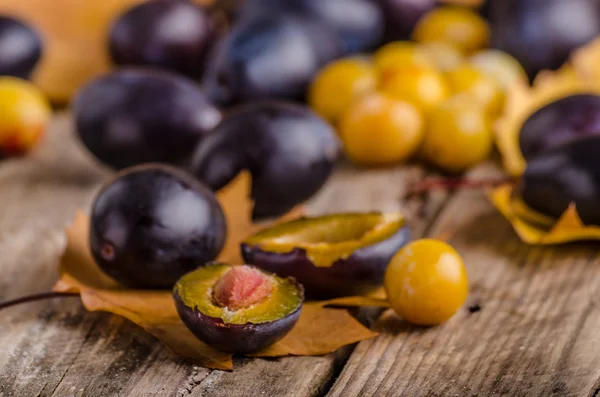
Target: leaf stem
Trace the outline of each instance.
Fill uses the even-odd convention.
[[[79,293],[73,292],[60,292],[53,291],[49,292],[45,292],[36,294],[29,295],[0,303],[0,310],[14,306],[23,303],[55,298],[66,297],[70,297],[79,296]]]
[[[415,184],[409,188],[406,196],[407,198],[425,193],[431,190],[440,189],[478,188],[488,187],[502,185],[502,184],[514,182],[514,178],[506,177],[503,178],[475,180],[460,178],[429,178]]]

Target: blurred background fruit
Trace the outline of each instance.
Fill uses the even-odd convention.
[[[206,10],[186,0],[155,0],[131,7],[112,24],[109,35],[109,47],[112,60],[118,65],[149,65],[164,68],[181,73],[192,78],[197,78],[201,76],[206,55],[216,35],[214,23]]]
[[[396,41],[385,45],[374,52],[373,57],[373,61],[377,68],[382,79],[385,81],[389,76],[394,74],[396,69],[412,65],[427,67],[434,67],[434,61],[420,46],[413,42],[407,41]]]
[[[318,72],[313,81],[310,88],[308,98],[308,102],[311,107],[324,118],[335,124],[342,114],[356,99],[376,90],[378,83],[378,76],[375,67],[368,59],[358,58],[346,58],[335,61],[327,65]]]
[[[24,154],[32,148],[42,137],[47,124],[51,116],[51,108],[47,100],[37,87],[27,81],[14,77],[0,77],[0,157]]]
[[[344,114],[341,119],[339,132],[343,142],[346,155],[357,164],[378,166],[389,165],[408,160],[417,150],[423,138],[423,119],[416,107],[407,102],[394,99],[383,94],[375,93],[366,96],[352,105]]]
[[[544,105],[528,116],[521,126],[519,133],[519,147],[525,159],[529,160],[548,150],[565,144],[571,141],[593,135],[600,135],[600,95],[591,93],[579,93],[560,98]]]
[[[234,26],[218,45],[215,52],[209,60],[203,83],[210,98],[215,102],[226,105],[244,101],[272,98],[302,99],[311,80],[320,67],[341,54],[341,44],[336,33],[325,25],[312,22],[289,15],[260,14],[245,20]]]
[[[496,78],[501,84],[504,90],[510,89],[516,84],[528,84],[527,75],[525,71],[518,61],[508,54],[502,51],[493,49],[488,49],[476,53],[468,60],[471,65],[485,74]]]
[[[600,2],[593,0],[488,0],[489,17],[491,22],[492,40],[492,46],[508,53],[516,58],[523,66],[530,78],[543,69],[557,69],[566,61],[571,51],[596,37],[600,32]]]
[[[504,93],[499,81],[493,77],[468,64],[465,64],[447,73],[447,80],[453,93],[467,93],[475,97],[484,108],[490,117],[495,118],[499,116],[502,111],[504,104]]]
[[[402,68],[397,68],[391,76],[387,77],[381,91],[389,96],[399,100],[404,100],[416,106],[421,111],[426,113],[435,106],[449,96],[450,91],[447,83],[441,74],[432,68],[413,65],[409,65]]]
[[[16,19],[4,16],[0,16],[0,75],[8,75],[28,79],[34,68],[38,63],[42,54],[42,43],[41,38],[37,32],[31,27]]]
[[[385,19],[385,35],[386,41],[401,40],[410,38],[413,30],[419,20],[427,13],[435,8],[436,4],[436,0],[375,0],[380,6],[383,12]]]
[[[79,92],[74,101],[73,108],[78,136],[91,153],[104,163],[116,169],[149,162],[163,162],[181,165],[190,159],[191,155],[199,141],[220,121],[221,115],[218,109],[213,106],[193,82],[176,74],[160,70],[124,69],[100,77],[90,82]]]
[[[284,14],[290,14],[303,19],[314,21],[327,26],[335,31],[339,36],[343,44],[343,50],[345,54],[354,53],[372,49],[382,41],[384,25],[383,13],[378,5],[369,0],[284,0],[245,0],[238,15],[240,19],[252,18],[258,14],[267,14],[271,15]]]
[[[420,45],[420,47],[431,60],[436,69],[442,72],[451,70],[457,67],[464,62],[464,58],[460,51],[450,44],[442,42],[428,42]]]
[[[434,42],[444,42],[454,46],[464,54],[469,54],[483,48],[488,45],[490,33],[488,25],[484,19],[475,12],[469,9],[460,7],[442,7],[434,10],[425,15],[419,22],[415,28],[413,35],[414,40],[421,43]]]
[[[125,10],[144,0],[112,0],[92,1],[70,0],[30,0],[24,1],[0,0],[0,13],[20,19],[40,32],[45,47],[39,66],[32,77],[34,81],[53,102],[66,103],[79,88],[92,78],[110,69],[110,62],[108,54],[107,36],[110,23]],[[213,0],[195,0],[197,4],[208,3]]]
[[[600,135],[584,137],[565,142],[560,146],[556,146],[540,153],[536,156],[528,160],[527,167],[516,187],[515,195],[521,198],[527,206],[545,215],[558,219],[571,205],[575,205],[579,218],[587,225],[600,225],[600,209],[598,205],[600,198],[600,158],[598,154],[600,150]]]
[[[431,112],[427,120],[427,126],[424,136],[423,145],[421,149],[422,155],[427,162],[447,172],[454,173],[462,172],[486,159],[491,154],[493,139],[491,125],[484,109],[480,105],[478,99],[470,95],[462,94],[453,97],[441,104]]]

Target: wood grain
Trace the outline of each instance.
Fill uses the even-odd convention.
[[[258,395],[281,396],[305,396],[322,395],[327,392],[351,352],[352,346],[322,357],[292,357],[274,360],[236,358],[236,372],[210,371],[196,367],[174,356],[159,342],[139,328],[119,317],[101,313],[86,313],[76,297],[20,305],[3,311],[0,323],[0,396],[214,396]],[[65,243],[63,231],[78,208],[87,208],[99,186],[109,173],[93,162],[72,136],[71,119],[63,113],[56,118],[43,145],[29,158],[4,161],[0,166],[0,300],[48,290],[56,279],[57,261]],[[445,194],[437,193],[425,200],[401,201],[408,185],[421,179],[426,174],[419,167],[401,167],[389,170],[365,171],[343,164],[327,186],[310,204],[310,213],[367,210],[407,211],[416,234],[424,231],[434,218],[445,199]]]
[[[358,344],[328,396],[490,396],[501,395],[524,396],[594,396],[598,394],[600,375],[600,337],[597,332],[600,322],[600,312],[597,307],[600,284],[600,265],[596,246],[585,244],[543,248],[526,246],[519,241],[507,222],[493,210],[481,192],[464,190],[451,198],[428,234],[451,236],[449,240],[463,256],[467,266],[471,285],[469,301],[465,308],[450,321],[440,327],[426,328],[412,327],[389,312],[384,314],[377,325],[383,332],[379,337]],[[484,167],[476,171],[481,177],[494,174],[495,170]]]

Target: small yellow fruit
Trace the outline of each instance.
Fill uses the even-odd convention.
[[[468,281],[465,267],[459,254],[448,244],[440,241],[429,239],[422,239],[410,243],[394,255],[386,271],[384,283],[390,305],[399,316],[412,323],[420,325],[434,325],[442,323],[454,315],[464,303],[468,294]]]
[[[437,70],[443,72],[451,70],[461,65],[465,61],[463,56],[454,46],[441,42],[430,42],[426,43],[420,44],[420,48],[425,52],[430,59],[432,59]]]
[[[423,120],[417,109],[409,103],[396,100],[380,93],[373,93],[354,103],[343,115],[340,124],[340,133],[347,156],[355,163],[367,165],[387,165],[407,160],[416,152],[423,138]]]
[[[395,70],[399,68],[403,68],[410,65],[424,67],[435,68],[434,60],[417,44],[409,41],[397,41],[385,45],[375,52],[373,56],[374,63],[383,81],[387,80],[391,76],[395,74]]]
[[[488,158],[492,150],[493,138],[490,122],[483,109],[479,105],[475,98],[467,95],[460,95],[451,98],[443,103],[431,112],[428,118],[423,144],[421,148],[421,154],[426,161],[448,172],[455,173],[462,172]]]
[[[435,9],[431,11],[422,18],[417,25],[413,33],[413,37],[415,41],[423,43],[432,42],[444,42],[456,47],[462,54],[469,54],[474,52],[487,46],[490,35],[490,28],[484,19],[473,11],[462,7],[455,7],[449,6]]]
[[[423,112],[427,112],[448,97],[450,92],[446,82],[441,74],[429,68],[410,65],[397,69],[395,74],[386,81],[382,88],[382,92],[398,100],[404,100],[413,104]]]
[[[447,73],[446,77],[452,92],[457,94],[464,93],[474,96],[485,109],[489,116],[493,119],[497,118],[503,111],[505,102],[505,96],[502,87],[499,82],[493,77],[468,64],[463,65]]]
[[[528,84],[528,79],[527,74],[519,62],[514,58],[503,51],[490,49],[478,52],[470,58],[470,63],[477,69],[497,79],[505,90],[515,84]]]
[[[40,139],[51,116],[51,108],[48,101],[37,87],[27,81],[13,77],[0,77],[0,154],[7,156],[23,154],[32,148]]]
[[[372,64],[365,59],[355,58],[347,58],[335,61],[325,66],[316,76],[309,90],[308,99],[309,105],[318,113],[331,122],[335,123],[352,102],[358,98],[367,94],[375,90],[378,84],[378,78],[376,70]]]

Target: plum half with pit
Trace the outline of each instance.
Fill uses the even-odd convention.
[[[289,14],[260,14],[240,21],[232,29],[216,46],[207,64],[203,84],[209,97],[215,102],[224,105],[261,99],[281,98],[286,99],[302,99],[312,78],[322,65],[341,54],[341,43],[337,34],[323,24],[309,20],[304,20]]]
[[[221,112],[210,103],[202,91],[198,89],[192,81],[175,74],[158,70],[142,69],[123,69],[95,79],[82,88],[75,99],[73,107],[77,134],[81,141],[94,156],[102,162],[116,169],[120,169],[144,163],[161,162],[179,165],[189,161],[195,146],[221,119]]]
[[[215,259],[224,245],[226,234],[226,223],[223,212],[212,191],[183,171],[167,165],[148,164],[130,168],[122,171],[104,185],[96,197],[92,207],[89,241],[93,258],[104,272],[126,286],[138,288],[170,288],[182,275]]]
[[[390,260],[399,249],[410,241],[410,232],[402,215],[397,213],[344,213],[311,218],[303,218],[274,226],[249,237],[242,242],[242,254],[246,262],[282,276],[290,276],[295,278],[305,287],[307,296],[320,299],[346,295],[361,294],[368,292],[382,285],[386,269]]]
[[[282,278],[248,265],[232,265],[220,263],[213,263],[184,275],[175,285],[173,294],[177,310],[183,322],[197,337],[208,345],[222,351],[250,354],[265,349],[284,337],[293,327],[299,318],[304,299],[303,288],[292,278]]]
[[[119,65],[149,65],[167,69],[181,73],[192,78],[197,78],[201,76],[205,58],[216,35],[213,21],[207,11],[187,0],[154,0],[134,6],[118,18],[111,28],[109,38],[109,49],[112,60]]]
[[[5,16],[0,16],[0,75],[17,77],[25,79],[29,78],[36,65],[38,64],[42,54],[42,41],[38,33],[31,27],[21,21],[11,17]]]
[[[313,196],[323,185],[331,174],[340,149],[340,144],[333,127],[305,106],[283,102],[272,102],[268,101],[245,105],[233,111],[199,144],[192,163],[192,171],[196,177],[215,190],[222,188],[232,180],[241,170],[248,170],[252,176],[252,197],[255,202],[253,213],[255,219],[281,215]]]
[[[519,135],[519,141],[521,152],[526,159],[530,159],[548,149],[562,145],[572,140],[592,135],[600,135],[600,95],[589,93],[582,93],[564,97],[547,104],[528,117],[521,127]]]

